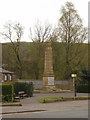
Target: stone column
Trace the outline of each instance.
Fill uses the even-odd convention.
[[[45,87],[48,88],[54,87],[54,76],[53,67],[53,63],[52,50],[51,43],[50,42],[46,42],[45,45],[46,46],[45,53],[45,59],[44,68],[43,81],[44,89]]]

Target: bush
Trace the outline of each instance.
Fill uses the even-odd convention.
[[[77,92],[82,93],[90,93],[90,85],[86,84],[81,84],[77,86]]]
[[[28,83],[24,82],[17,82],[15,83],[14,84],[14,88],[15,94],[18,94],[18,92],[23,91],[27,94],[28,97],[32,97],[33,95],[33,83],[31,82]]]
[[[18,94],[19,91],[25,91],[26,85],[26,83],[19,82],[15,82],[17,83],[14,83],[14,90],[15,94]]]
[[[34,96],[33,95],[33,83],[31,82],[27,84],[26,85],[26,94],[30,97]]]
[[[9,84],[5,83],[6,84],[0,84],[0,87],[2,87],[2,101],[8,101],[6,102],[10,101],[14,101],[14,88],[13,84]]]

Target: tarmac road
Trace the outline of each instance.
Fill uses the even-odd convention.
[[[42,112],[28,113],[22,113],[12,114],[4,115],[3,118],[88,118],[88,111],[85,109],[81,110],[69,110],[59,111],[47,112],[49,111]]]
[[[56,96],[69,97],[74,97],[74,93],[72,92],[68,93],[70,92],[65,92],[67,93],[40,93],[34,94],[34,97],[28,98],[24,100],[22,98],[21,103],[24,105],[34,103],[38,103],[39,105],[38,99],[41,98],[45,97]],[[86,93],[77,93],[77,96],[88,96],[88,94]]]
[[[17,112],[17,113],[11,114],[3,114],[3,118],[88,118],[88,100],[84,100],[72,101],[66,101],[51,103],[40,103],[36,100],[42,97],[53,96],[65,96],[69,97],[73,95],[73,93],[57,93],[53,94],[49,93],[51,94],[35,94],[34,97],[28,98],[21,100],[22,105],[21,107],[11,106],[13,107],[8,106],[10,107],[3,107],[3,109],[2,109],[4,113],[11,112]],[[33,110],[45,110],[45,111],[29,112]],[[78,94],[78,96],[87,96],[87,94]],[[28,112],[18,113],[18,112],[19,111],[30,111]]]

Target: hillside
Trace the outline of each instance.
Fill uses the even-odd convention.
[[[64,43],[53,42],[52,44],[53,52],[53,62],[55,77],[56,80],[65,79],[67,76],[67,74],[71,74],[72,72],[77,70],[80,71],[84,69],[87,69],[88,63],[88,45],[83,43],[84,44],[74,44],[73,47],[70,48],[69,55],[70,63],[70,67],[67,72],[66,55],[66,53]],[[21,42],[20,45],[19,53],[22,64],[23,71],[22,78],[25,79],[42,79],[44,67],[44,56],[45,48],[43,43],[39,43],[25,42]],[[17,66],[17,60],[14,51],[13,51],[11,43],[3,43],[2,46],[2,61],[5,66],[4,68],[9,70],[15,72],[16,75],[19,76],[19,72]]]

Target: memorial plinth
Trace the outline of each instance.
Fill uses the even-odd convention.
[[[52,50],[51,43],[50,42],[46,42],[45,45],[46,49],[45,47],[45,58],[44,69],[43,80],[43,84],[44,88],[51,89],[55,88],[54,83],[54,78],[53,65],[53,61]]]

